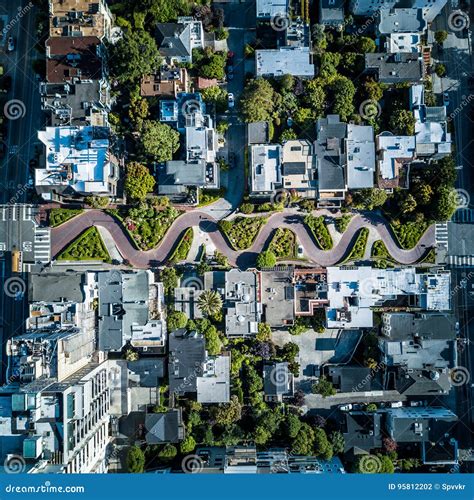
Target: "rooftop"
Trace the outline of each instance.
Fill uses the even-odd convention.
[[[347,138],[345,143],[347,164],[347,185],[349,189],[372,188],[374,184],[375,162],[375,152],[374,131],[372,126],[364,126],[347,124]]]
[[[416,53],[409,52],[407,53],[397,53],[393,54],[387,53],[369,53],[365,54],[365,64],[366,70],[372,70],[377,72],[378,80],[383,83],[395,83],[406,82],[417,83],[421,81],[424,75],[423,60],[418,52]]]
[[[256,50],[255,54],[256,60],[256,76],[278,77],[286,74],[290,74],[294,76],[305,77],[314,77],[315,72],[315,68],[311,59],[311,55],[308,47],[281,47],[277,49]]]
[[[426,21],[423,16],[423,9],[405,8],[379,9],[379,20],[378,31],[383,35],[388,35],[394,33],[423,33],[426,28]]]
[[[250,146],[251,184],[251,192],[255,194],[264,193],[262,194],[274,193],[281,185],[281,146],[277,144],[254,144]]]

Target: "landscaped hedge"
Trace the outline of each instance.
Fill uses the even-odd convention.
[[[52,208],[49,213],[49,223],[51,227],[56,227],[65,222],[69,220],[83,212],[83,209],[72,209],[56,208]]]
[[[236,250],[243,250],[249,248],[253,243],[261,228],[267,221],[267,217],[237,217],[231,221],[229,220],[223,220],[219,222],[219,228],[225,235],[232,246]]]
[[[57,260],[79,261],[84,260],[99,260],[109,262],[111,262],[110,256],[100,235],[96,227],[90,227],[85,231],[75,240],[58,256]]]
[[[344,233],[346,230],[353,216],[349,215],[344,215],[335,219],[335,226],[336,230],[340,233]]]
[[[290,229],[286,228],[278,228],[275,233],[271,241],[269,246],[269,250],[273,252],[278,259],[294,259],[296,256],[296,236]]]
[[[324,216],[320,216],[316,217],[312,215],[307,215],[304,220],[305,224],[309,227],[312,232],[315,239],[319,247],[324,250],[328,250],[332,249],[333,245],[333,241],[324,221]]]
[[[424,222],[407,222],[403,224],[391,224],[392,229],[398,241],[401,248],[409,250],[415,247],[422,236],[428,227],[428,223]]]
[[[178,245],[175,250],[172,254],[170,258],[170,262],[175,263],[182,261],[186,259],[190,251],[193,240],[194,232],[192,227],[186,230]]]
[[[368,239],[369,233],[369,229],[365,228],[360,229],[356,240],[348,256],[345,258],[343,262],[346,262],[363,259]]]

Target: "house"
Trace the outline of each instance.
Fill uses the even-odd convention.
[[[327,294],[328,304],[326,308],[326,320],[328,328],[369,328],[373,326],[373,307],[383,307],[411,308],[423,311],[449,311],[451,307],[450,294],[450,272],[442,271],[419,273],[413,268],[391,269],[377,269],[369,267],[359,267],[351,266],[350,268],[344,267],[327,267]]]
[[[155,283],[153,274],[149,271],[121,271],[113,271],[98,272],[98,349],[107,352],[119,352],[128,342],[132,346],[142,351],[154,351],[161,352],[166,344],[166,323],[164,317],[164,293],[162,283]]]
[[[264,393],[264,399],[268,402],[281,402],[285,399],[293,398],[294,392],[294,381],[293,374],[289,371],[288,362],[274,362],[264,364],[263,371]]]
[[[230,402],[230,354],[226,353],[219,356],[209,356],[206,350],[206,345],[204,337],[196,332],[188,332],[184,330],[177,330],[169,334],[169,356],[168,367],[170,392],[179,396],[187,394],[196,394],[197,400],[204,404]]]
[[[182,419],[182,411],[181,407],[176,409],[171,409],[163,413],[147,413],[145,419],[146,434],[145,438],[148,445],[153,445],[167,443],[177,443],[183,440],[185,436],[185,426]]]
[[[401,34],[401,33],[408,34],[415,33],[420,35],[424,33],[427,28],[427,23],[423,16],[423,12],[422,9],[407,8],[398,8],[388,9],[384,8],[379,11],[378,16],[378,24],[377,28],[378,34],[382,35]]]
[[[250,191],[249,196],[257,198],[263,198],[267,199],[273,196],[277,190],[281,188],[282,184],[281,159],[281,146],[278,144],[252,144],[249,148],[249,165],[250,163],[249,175]]]
[[[321,0],[319,3],[319,24],[332,27],[339,29],[343,27],[344,23],[344,0]]]
[[[105,50],[100,39],[95,36],[76,37],[72,36],[64,36],[49,38],[46,42],[46,79],[47,83],[55,83],[59,84],[68,83],[74,83],[80,80],[100,80],[105,77]]]
[[[111,100],[110,95],[110,85],[106,79],[98,80],[79,80],[73,83],[41,83],[40,86],[42,109],[48,113],[50,117],[50,122],[53,127],[74,125],[75,126],[95,126],[104,127],[108,126],[108,113],[110,109]]]
[[[313,158],[312,145],[308,140],[300,139],[285,141],[282,147],[282,183],[284,189],[300,197],[315,198],[317,183],[315,177],[315,171],[313,163]]]
[[[421,38],[420,34],[416,33],[392,33],[386,37],[385,48],[386,52],[393,53],[419,53],[421,48]]]
[[[347,188],[351,190],[366,188],[372,188],[374,185],[375,169],[376,165],[375,158],[375,152],[374,131],[372,126],[364,126],[349,124],[347,126],[347,136],[345,142]]]
[[[318,119],[316,126],[316,140],[314,144],[314,152],[316,159],[316,164],[318,184],[318,206],[322,207],[327,206],[339,206],[344,199],[346,191],[345,168],[344,141],[347,134],[347,124],[340,121],[339,115],[328,115],[327,117]]]
[[[84,37],[93,36],[103,40],[110,41],[113,27],[113,17],[105,0],[49,0],[49,33],[50,37]]]
[[[284,31],[284,46],[289,47],[310,47],[310,28],[309,24],[304,21],[300,16],[296,18],[291,20],[288,25]]]
[[[269,141],[269,137],[268,122],[264,121],[259,122],[251,122],[247,124],[247,145],[260,144],[267,144]]]
[[[382,390],[381,376],[378,372],[366,367],[357,365],[342,365],[338,366],[330,365],[324,368],[324,371],[327,377],[338,391],[342,393],[359,393]]]
[[[77,126],[64,126],[62,127],[48,127],[44,130],[38,132],[38,139],[45,145],[45,167],[35,169],[35,186],[38,193],[47,201],[69,196],[101,195],[114,197],[117,193],[117,183],[119,176],[119,170],[118,161],[111,152],[110,131],[109,127]]]
[[[416,140],[414,136],[395,136],[389,132],[383,132],[376,137],[377,163],[377,183],[379,187],[391,192],[394,188],[399,187],[407,188],[409,179],[409,166],[416,156]]]
[[[194,20],[192,17],[178,17],[177,23],[158,23],[156,29],[156,33],[155,37],[160,53],[169,64],[192,63],[192,53],[193,49],[200,49],[204,48],[204,31],[201,21]]]
[[[386,390],[396,390],[406,396],[435,396],[448,394],[452,387],[450,370],[456,365],[456,334],[454,317],[449,314],[436,312],[416,313],[398,313],[383,313],[382,318],[382,331],[383,337],[379,339],[379,346],[386,366],[385,385]]]
[[[288,15],[289,7],[288,0],[256,0],[256,13],[257,21],[268,20],[277,17],[275,16],[285,17]]]
[[[410,106],[415,118],[415,145],[417,157],[424,158],[439,159],[451,154],[452,142],[451,135],[448,131],[446,108],[445,106],[431,107],[426,106],[425,101],[425,91],[423,85],[415,85],[410,88]]]
[[[144,97],[157,97],[169,99],[176,99],[179,94],[188,92],[190,85],[188,74],[186,68],[170,67],[172,68],[162,68],[159,73],[143,76],[140,87],[140,94]]]
[[[425,75],[425,71],[423,59],[420,53],[408,52],[404,53],[369,53],[365,54],[365,71],[377,78],[379,82],[387,84],[405,83],[418,83],[422,81]]]
[[[453,412],[446,408],[429,406],[431,407],[413,407],[391,408],[386,410],[386,422],[385,426],[387,435],[402,447],[407,446],[420,445],[422,462],[427,465],[442,465],[458,463],[458,444],[455,437],[455,428],[458,418]]]
[[[297,46],[295,47],[286,46],[275,49],[255,50],[256,70],[256,77],[278,77],[286,74],[290,74],[296,77],[307,78],[313,78],[315,73],[315,69],[311,53],[309,47]]]
[[[368,453],[373,449],[378,448],[382,448],[382,429],[381,427],[382,415],[378,412],[349,411],[344,413],[343,428],[343,432],[345,440],[345,453],[351,452],[354,456]]]
[[[303,268],[294,270],[294,294],[295,316],[314,316],[317,310],[328,304],[327,273],[326,268]]]
[[[259,274],[249,271],[242,271],[237,269],[233,269],[225,273],[224,306],[226,312],[225,317],[225,335],[231,338],[238,337],[254,337],[258,332],[258,324],[261,320],[262,308],[260,296],[260,289],[261,287]]]
[[[441,11],[446,4],[448,0],[408,0],[405,2],[400,2],[400,0],[351,0],[350,2],[349,9],[352,14],[359,16],[369,17],[382,10],[390,10],[394,8],[399,4],[403,4],[403,7],[409,7],[411,10],[422,9],[423,17],[427,23],[431,23],[434,19]],[[415,15],[412,11],[411,16]]]
[[[293,267],[282,268],[276,270],[260,272],[262,286],[261,291],[264,321],[273,328],[278,328],[287,327],[293,324],[295,316],[295,307],[294,303],[295,295],[295,288],[293,282]]]

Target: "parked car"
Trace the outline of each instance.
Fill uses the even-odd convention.
[[[234,75],[233,67],[232,65],[228,65],[227,68],[227,80],[229,81],[233,79]]]
[[[15,49],[15,43],[13,37],[10,36],[8,39],[7,46],[7,51],[10,52],[14,51]]]
[[[353,409],[353,405],[351,404],[347,404],[345,405],[340,405],[339,408],[341,411],[349,411]]]
[[[399,408],[403,407],[403,402],[399,401],[398,402],[394,402],[390,403],[390,407],[393,408]]]
[[[303,256],[304,252],[303,246],[302,245],[298,245],[297,252],[297,256],[301,258]]]
[[[443,92],[443,105],[446,107],[448,107],[450,103],[449,95],[448,92]]]
[[[228,93],[228,105],[229,109],[235,108],[234,107],[235,103],[235,99],[233,93]]]

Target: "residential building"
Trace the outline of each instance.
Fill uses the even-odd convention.
[[[317,310],[328,304],[328,296],[327,273],[326,268],[294,269],[294,290],[295,316],[314,316]]]
[[[383,389],[381,373],[370,368],[358,365],[330,365],[323,367],[324,373],[338,391],[342,393],[354,393],[355,398],[357,393],[366,393],[372,391],[379,391]]]
[[[328,115],[327,117],[318,119],[316,126],[316,134],[317,138],[314,144],[314,151],[316,159],[316,165],[318,181],[318,205],[322,207],[327,206],[339,206],[344,199],[346,191],[345,168],[344,141],[347,134],[347,124],[340,121],[339,115]]]
[[[372,126],[364,126],[349,124],[347,126],[347,136],[345,142],[346,168],[347,188],[351,190],[366,188],[372,188],[374,185],[375,169],[376,164],[375,159],[375,152],[374,131]]]
[[[255,50],[256,66],[256,77],[278,77],[286,74],[290,74],[296,77],[307,78],[313,78],[315,73],[315,69],[311,53],[309,47],[298,46],[294,47],[290,46],[286,46],[275,49]]]
[[[67,126],[63,127],[48,127],[44,130],[38,132],[38,137],[45,147],[45,167],[35,169],[35,184],[37,192],[47,201],[63,197],[95,195],[116,196],[119,173],[118,161],[111,152],[110,131],[109,127],[75,126]]]
[[[378,412],[349,411],[344,413],[343,427],[342,431],[345,438],[345,453],[349,452],[355,456],[368,453],[373,449],[382,448],[382,431],[381,427],[382,421],[382,415]]]
[[[416,33],[392,33],[386,37],[385,48],[387,53],[419,53],[421,49],[421,38],[420,34]]]
[[[182,408],[177,408],[175,409],[171,409],[166,412],[158,413],[147,413],[145,419],[145,427],[147,432],[145,437],[147,445],[153,445],[167,443],[177,443],[183,440],[185,436],[185,426],[182,417]]]
[[[183,330],[176,330],[169,335],[169,358],[168,365],[170,393],[180,396],[187,394],[196,394],[197,401],[205,404],[214,403],[225,403],[230,401],[230,353],[225,353],[219,356],[209,356],[206,350],[206,343],[204,338],[200,333]]]
[[[150,271],[113,271],[98,272],[98,349],[105,352],[120,351],[129,342],[131,346],[144,351],[162,351],[166,344],[166,328],[163,284],[154,282],[154,274]]]
[[[281,149],[282,153],[281,162],[283,188],[291,193],[301,197],[316,198],[316,189],[317,185],[313,163],[312,145],[308,140],[301,139],[285,141]]]
[[[295,18],[291,20],[291,21],[284,32],[284,47],[310,47],[310,26],[300,17]]]
[[[321,0],[319,3],[319,24],[336,28],[337,29],[341,29],[344,25],[344,0]]]
[[[186,68],[173,67],[169,68],[162,68],[159,73],[151,75],[146,75],[141,79],[140,94],[144,97],[157,97],[171,99],[176,99],[179,94],[188,92],[190,85],[188,74]]]
[[[268,20],[275,18],[277,16],[283,17],[287,17],[289,8],[288,0],[256,0],[256,13],[257,21]]]
[[[451,150],[452,144],[451,135],[448,131],[446,108],[445,106],[431,107],[426,106],[425,101],[425,91],[423,85],[415,85],[410,88],[410,106],[415,118],[415,139],[416,155],[421,158],[426,157],[433,159],[438,159],[451,154]]]
[[[378,13],[378,34],[383,35],[389,35],[402,33],[407,34],[414,33],[419,34],[423,34],[427,27],[427,23],[423,16],[422,9],[406,8],[397,8],[389,9],[383,8]]]
[[[257,198],[263,198],[267,199],[275,195],[276,191],[282,187],[282,178],[281,165],[282,157],[281,146],[278,144],[252,144],[249,148],[250,180],[250,196]]]
[[[351,0],[349,8],[354,15],[368,17],[373,15],[382,10],[389,10],[399,5],[413,9],[422,9],[423,13],[423,16],[427,23],[431,23],[440,12],[446,4],[448,0],[409,0],[402,2],[399,0]]]
[[[373,307],[387,307],[408,308],[421,311],[447,311],[451,309],[450,292],[450,272],[442,271],[419,273],[413,268],[391,269],[377,269],[369,267],[327,267],[327,290],[328,305],[326,309],[327,328],[369,328],[373,326]]]
[[[225,317],[225,332],[228,337],[254,337],[258,332],[258,324],[261,319],[262,310],[260,289],[261,287],[259,274],[251,271],[242,271],[237,269],[233,269],[225,273],[224,307],[226,312]]]
[[[96,126],[103,127],[108,126],[108,113],[110,110],[110,87],[108,81],[104,79],[98,80],[82,80],[72,83],[40,83],[40,89],[42,105],[42,109],[48,113],[50,117],[50,122],[53,127],[64,126]]]
[[[295,316],[295,288],[293,282],[293,277],[294,269],[291,267],[280,267],[270,271],[260,271],[262,287],[261,285],[261,292],[264,321],[273,328],[287,327],[293,324]]]
[[[84,37],[93,36],[103,40],[110,40],[113,24],[113,17],[105,0],[49,0],[49,10],[50,20],[49,35],[52,37]]]
[[[269,126],[267,121],[262,121],[258,122],[251,122],[247,124],[247,142],[249,145],[256,144],[267,144],[269,141],[269,129],[268,131]]]
[[[365,54],[365,69],[367,73],[372,74],[377,78],[379,82],[387,84],[406,83],[418,83],[422,81],[425,75],[425,69],[423,59],[419,52],[416,53],[412,52],[382,53],[369,53]]]
[[[292,398],[294,394],[294,379],[293,375],[290,371],[287,362],[274,362],[264,364],[263,371],[264,393],[264,399],[268,402],[283,402],[284,399]]]
[[[76,37],[72,36],[68,37],[50,37],[46,42],[46,79],[47,83],[55,83],[59,84],[70,83],[74,83],[78,81],[100,80],[106,76],[105,59],[105,50],[100,39],[96,36]]]
[[[414,136],[395,136],[389,132],[384,132],[376,137],[377,161],[377,181],[378,187],[391,191],[397,187],[407,188],[409,180],[409,167],[411,162],[415,159],[416,153],[416,141]]]
[[[177,23],[158,23],[155,36],[160,53],[169,64],[192,63],[192,53],[193,49],[200,49],[204,48],[204,31],[201,21],[194,20],[192,17],[178,17]]]
[[[455,320],[453,315],[435,312],[417,313],[398,313],[383,313],[382,318],[382,336],[379,340],[379,345],[386,368],[384,379],[384,385],[387,390],[396,390],[406,396],[435,396],[448,394],[452,387],[450,370],[455,366],[457,358]]]

